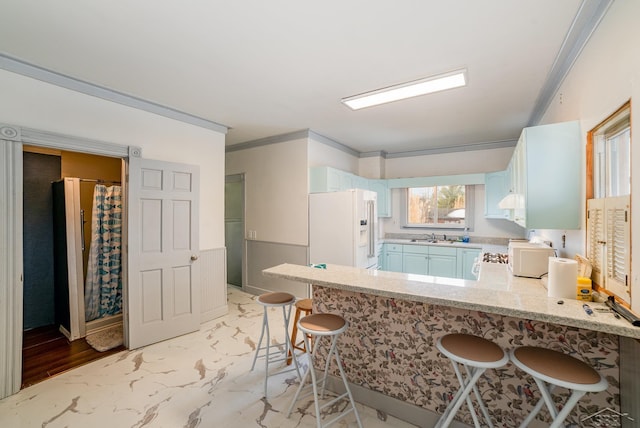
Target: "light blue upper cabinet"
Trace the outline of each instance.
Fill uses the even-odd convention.
[[[337,169],[326,167],[315,167],[309,169],[309,193],[315,193],[341,191],[341,183],[344,181],[341,176],[346,173]]]
[[[509,210],[499,209],[498,204],[509,192],[509,185],[510,183],[509,170],[495,172],[485,174],[485,210],[484,214],[485,218],[500,219],[509,219],[510,215]]]
[[[387,180],[379,179],[373,179],[369,181],[369,189],[377,193],[377,205],[378,217],[391,217],[391,198],[390,191],[387,184]]]
[[[555,124],[525,128],[514,153],[517,158],[513,164],[515,169],[514,174],[516,180],[515,191],[523,196],[523,206],[514,210],[516,223],[528,229],[580,229],[581,190],[580,169],[581,152],[580,143],[581,138],[579,122],[574,121]]]
[[[353,187],[361,189],[370,190],[370,180],[366,178],[355,175],[353,175],[353,177],[352,181]]]
[[[356,188],[375,191],[377,194],[377,203],[378,217],[391,217],[391,202],[390,191],[386,180],[382,179],[369,179],[355,175],[351,173],[340,170],[330,167],[313,167],[309,169],[309,193],[333,192]]]

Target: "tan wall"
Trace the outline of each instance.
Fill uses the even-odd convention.
[[[107,157],[73,152],[65,151],[61,151],[61,171],[62,177],[73,177],[106,181],[105,185],[110,186],[110,181],[117,182],[121,182],[121,170],[122,160],[118,158]],[[85,212],[84,235],[83,268],[83,276],[86,276],[89,251],[91,239],[91,218],[93,198],[93,194],[96,182],[80,181],[80,208]]]
[[[111,181],[121,181],[121,159],[66,151],[61,151],[62,162],[61,167],[62,177],[74,177],[92,179],[97,179]]]

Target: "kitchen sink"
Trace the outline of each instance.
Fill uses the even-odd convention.
[[[409,242],[423,242],[433,244],[447,244],[460,243],[463,241],[446,240],[420,239],[413,239]]]

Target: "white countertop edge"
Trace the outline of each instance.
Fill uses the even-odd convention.
[[[354,292],[458,308],[552,323],[640,339],[640,328],[633,326],[624,319],[617,319],[610,313],[595,312],[589,317],[581,307],[584,302],[563,298],[564,304],[558,305],[558,299],[536,294],[516,293],[475,287],[475,281],[378,271],[371,271],[352,267],[329,265],[327,270],[292,264],[283,264],[263,270],[263,274],[268,277],[279,278]],[[606,306],[600,303],[587,302],[593,309]]]

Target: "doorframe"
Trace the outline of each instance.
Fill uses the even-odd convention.
[[[23,295],[23,222],[22,218],[23,202],[23,181],[22,148],[24,144],[62,150],[121,158],[123,162],[122,175],[124,202],[128,205],[126,182],[129,158],[142,156],[142,148],[135,146],[128,146],[80,137],[22,127],[0,123],[0,152],[4,161],[0,162],[0,200],[5,201],[6,209],[3,220],[0,224],[0,246],[3,254],[0,258],[0,266],[5,266],[0,273],[0,314],[4,314],[0,319],[0,342],[5,345],[0,352],[0,399],[16,393],[20,390],[22,374]],[[123,262],[123,299],[126,299],[128,285],[127,264]],[[123,240],[127,238],[128,219],[123,217]],[[128,327],[128,315],[123,304],[123,314],[124,332]],[[124,244],[122,251],[123,260],[127,260],[127,246]],[[125,347],[127,337],[125,332]]]
[[[244,291],[246,291],[247,283],[247,269],[246,262],[247,258],[246,219],[246,174],[244,173],[225,174],[225,184],[228,182],[241,182],[242,186],[241,190],[242,208],[242,230],[241,247],[242,245],[241,254],[241,281],[240,288]],[[228,271],[227,276],[228,278]]]

